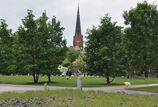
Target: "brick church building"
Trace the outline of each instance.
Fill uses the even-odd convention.
[[[81,30],[80,17],[79,7],[78,5],[77,17],[76,21],[76,25],[75,34],[73,38],[73,48],[76,50],[82,50],[83,48],[83,36]]]

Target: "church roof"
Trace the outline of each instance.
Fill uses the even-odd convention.
[[[76,28],[75,33],[77,33],[77,35],[81,35],[81,30],[80,17],[79,7],[78,5],[77,17],[76,24]]]

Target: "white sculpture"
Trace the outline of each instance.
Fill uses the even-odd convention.
[[[58,67],[58,71],[59,69],[62,73],[62,75],[61,73],[62,77],[66,76],[66,74],[68,70],[68,68],[64,67],[61,65],[59,65]]]
[[[64,79],[64,76],[66,76],[67,80],[71,79],[72,72],[70,71],[69,70],[67,67],[62,67],[64,66],[60,65],[58,66],[58,70],[59,70],[63,73],[61,74]]]

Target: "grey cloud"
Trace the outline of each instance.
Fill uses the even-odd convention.
[[[7,22],[10,28],[16,31],[18,27],[21,23],[21,19],[25,17],[27,13],[27,9],[32,9],[36,17],[36,18],[40,16],[43,11],[46,10],[48,16],[51,18],[56,15],[57,19],[61,21],[61,25],[65,27],[64,35],[67,40],[68,44],[68,46],[72,46],[73,37],[75,32],[76,16],[77,12],[78,0],[0,0],[0,19],[2,18],[6,19]],[[128,10],[132,7],[136,7],[137,2],[141,2],[144,0],[80,0],[80,11],[81,19],[82,33],[85,37],[86,35],[85,33],[87,28],[91,28],[93,24],[98,25],[100,21],[100,17],[101,18],[108,12],[110,17],[111,16],[113,21],[117,21],[119,25],[124,26],[123,21],[124,21],[122,17],[123,11]],[[155,2],[155,4],[158,4],[158,0],[148,0],[150,3]]]

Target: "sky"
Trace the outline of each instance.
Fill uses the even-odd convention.
[[[45,11],[47,12],[47,16],[51,19],[54,15],[61,23],[61,26],[65,28],[63,36],[67,41],[67,46],[72,46],[73,44],[73,37],[75,33],[75,29],[77,13],[78,3],[79,1],[81,25],[82,33],[83,37],[87,36],[86,33],[87,29],[91,29],[93,25],[97,26],[100,22],[100,20],[104,15],[108,13],[111,18],[112,16],[112,21],[116,21],[118,26],[119,25],[125,27],[124,22],[122,15],[126,10],[130,10],[131,8],[135,8],[137,3],[144,1],[142,0],[0,0],[0,19],[5,19],[10,29],[12,29],[14,33],[22,23],[21,20],[22,19],[27,15],[27,9],[31,9],[36,17],[37,18]],[[149,3],[153,3],[157,5],[158,5],[158,0],[147,0]]]

